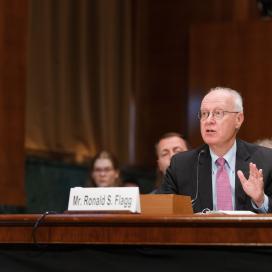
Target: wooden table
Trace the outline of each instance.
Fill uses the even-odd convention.
[[[0,244],[32,244],[35,239],[38,244],[73,244],[106,245],[160,245],[164,246],[173,245],[224,246],[272,246],[272,215],[227,216],[227,215],[158,215],[126,214],[88,214],[49,214],[44,217],[34,231],[34,225],[42,216],[38,214],[30,214],[0,215]]]

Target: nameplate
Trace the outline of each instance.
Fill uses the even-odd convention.
[[[70,194],[69,198],[68,211],[105,211],[122,212],[141,213],[140,206],[139,187],[107,187],[91,188],[75,187],[70,189]]]

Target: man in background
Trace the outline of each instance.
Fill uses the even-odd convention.
[[[157,189],[160,185],[168,167],[169,167],[172,156],[180,152],[183,152],[188,150],[188,145],[186,141],[181,134],[174,132],[168,132],[161,136],[161,137],[156,144],[155,147],[156,154],[157,158],[158,172],[155,186]]]

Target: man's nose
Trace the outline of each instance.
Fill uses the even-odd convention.
[[[206,121],[211,122],[211,121],[215,121],[215,118],[213,113],[211,111],[206,120]]]

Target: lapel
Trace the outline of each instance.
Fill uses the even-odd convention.
[[[250,154],[247,149],[245,145],[245,143],[240,140],[237,140],[236,164],[235,169],[236,173],[235,174],[235,205],[236,205],[235,209],[237,210],[241,209],[245,209],[244,205],[246,201],[247,197],[243,189],[240,181],[237,175],[237,170],[241,170],[244,174],[247,179],[249,175],[249,166]]]
[[[211,158],[208,146],[206,144],[203,149],[206,152],[202,154],[199,159],[199,202],[197,206],[198,206],[199,211],[201,211],[206,208],[208,208],[211,210],[213,209],[212,192],[212,187],[211,162]]]

